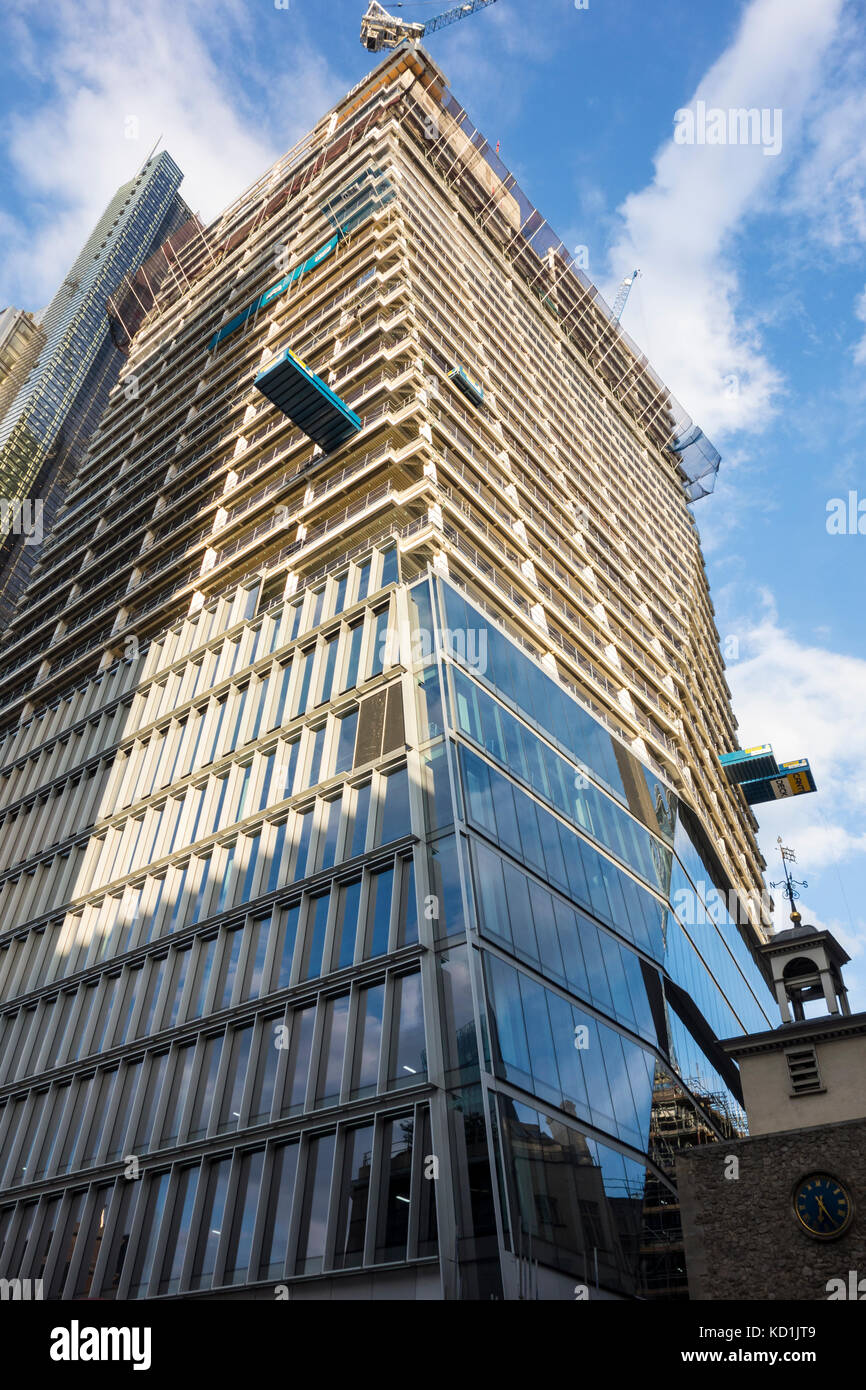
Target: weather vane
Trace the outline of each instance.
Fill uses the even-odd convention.
[[[799,888],[808,888],[808,882],[793,879],[790,872],[789,864],[796,863],[796,855],[794,850],[784,846],[780,835],[777,839],[785,877],[782,881],[771,882],[771,888],[783,888],[791,907],[791,916],[793,920],[799,921],[800,916],[795,907],[795,901],[800,898]]]

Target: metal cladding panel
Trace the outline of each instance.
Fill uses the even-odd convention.
[[[361,420],[324,382],[287,349],[277,360],[257,376],[254,383],[257,389],[325,451],[329,452],[343,443],[361,428]]]

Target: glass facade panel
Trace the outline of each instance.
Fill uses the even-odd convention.
[[[363,1260],[372,1165],[374,1125],[366,1125],[348,1130],[343,1137],[344,1148],[336,1226],[334,1265],[336,1269],[353,1267],[361,1264]]]

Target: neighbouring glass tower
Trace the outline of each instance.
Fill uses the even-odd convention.
[[[127,364],[15,622],[0,675],[0,1277],[42,1278],[47,1298],[572,1298],[579,1282],[595,1297],[676,1296],[685,1288],[671,1157],[678,1143],[739,1128],[739,1074],[716,1040],[769,1026],[773,998],[751,948],[761,937],[761,867],[751,812],[716,760],[737,742],[697,534],[689,508],[718,462],[448,91],[445,77],[421,48],[402,48],[385,60],[179,256],[139,309]]]
[[[192,218],[178,191],[183,175],[166,151],[149,160],[134,179],[118,188],[50,305],[34,318],[8,309],[0,318],[0,351],[21,341],[13,368],[0,379],[0,496],[9,506],[0,535],[0,632],[6,627],[27,583],[41,544],[36,537],[49,532],[120,373],[125,358],[111,331],[107,302],[158,248]],[[33,507],[37,500],[41,508],[37,527]],[[16,502],[24,511],[12,511]]]

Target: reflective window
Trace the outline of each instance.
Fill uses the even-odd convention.
[[[409,1224],[413,1149],[413,1119],[408,1116],[397,1120],[385,1122],[384,1130],[383,1157],[375,1254],[376,1263],[406,1259]]]
[[[281,989],[290,985],[293,958],[300,910],[300,905],[296,904],[280,911],[276,958],[276,975],[273,986],[274,989]]]
[[[145,1206],[143,1223],[138,1235],[137,1248],[132,1277],[127,1296],[132,1299],[147,1297],[160,1227],[167,1198],[170,1174],[164,1172],[150,1177],[144,1196]]]
[[[420,972],[397,977],[393,983],[393,1033],[388,1082],[389,1086],[410,1085],[426,1079],[427,1069],[423,1007]]]
[[[350,883],[341,885],[339,889],[337,911],[335,936],[331,968],[336,971],[351,966],[354,960],[361,889],[361,880],[356,880]]]
[[[320,834],[319,856],[320,860],[319,865],[320,870],[332,867],[336,859],[336,852],[342,816],[342,796],[322,802],[323,825]]]
[[[188,1140],[194,1141],[203,1137],[207,1132],[209,1119],[211,1112],[222,1052],[223,1036],[219,1034],[205,1039],[195,1099],[191,1116]]]
[[[334,1259],[335,1268],[347,1268],[360,1265],[363,1261],[373,1150],[374,1125],[367,1125],[348,1130],[344,1136],[343,1158],[337,1214]]]
[[[377,1089],[380,1050],[382,1037],[385,989],[384,982],[362,988],[359,992],[357,1034],[351,1092],[352,1099],[375,1094]]]
[[[301,1217],[296,1264],[296,1274],[309,1274],[321,1271],[323,1262],[329,1209],[329,1197],[335,1142],[335,1136],[331,1134],[314,1138],[309,1143],[307,1150],[306,1179]]]
[[[212,1163],[207,1170],[205,1195],[190,1283],[191,1289],[211,1288],[225,1213],[225,1207],[231,1159],[225,1158]]]
[[[171,1217],[169,1222],[158,1290],[159,1294],[170,1294],[178,1292],[190,1230],[199,1172],[199,1166],[189,1166],[181,1169],[177,1179]]]
[[[323,955],[327,923],[330,904],[330,892],[309,898],[307,905],[307,917],[306,921],[304,961],[301,972],[301,979],[311,979],[319,977],[322,973]]]
[[[316,1094],[316,1105],[320,1107],[339,1103],[349,1015],[349,994],[324,1000],[324,1019],[322,1032],[318,1082]]]
[[[241,1155],[239,1166],[238,1186],[234,1196],[233,1209],[234,1213],[227,1251],[223,1284],[242,1284],[247,1280],[249,1273],[249,1264],[264,1161],[264,1149]]]
[[[351,770],[354,760],[354,752],[358,721],[358,709],[355,708],[337,720],[337,743],[334,773],[337,774]]]
[[[253,1024],[232,1030],[227,1038],[230,1049],[229,1063],[225,1079],[218,1128],[220,1133],[238,1128],[240,1123],[242,1103],[253,1033]]]
[[[283,1116],[294,1114],[304,1109],[311,1057],[313,1032],[316,1012],[315,1005],[301,1010],[295,1010],[291,1016],[291,1033],[281,1112]]]
[[[380,842],[386,844],[411,832],[411,815],[409,798],[408,769],[404,766],[387,775],[382,781],[382,801]]]
[[[392,866],[371,873],[368,880],[367,935],[368,946],[365,954],[368,958],[387,953],[389,944],[392,890],[394,871]]]
[[[162,1147],[173,1145],[178,1140],[183,1112],[189,1093],[196,1044],[190,1043],[179,1048],[175,1054],[167,1110],[163,1121],[162,1140]]]
[[[284,1273],[286,1261],[299,1149],[297,1142],[279,1145],[274,1149],[270,1180],[265,1235],[263,1242],[259,1277],[263,1279],[279,1277]]]

